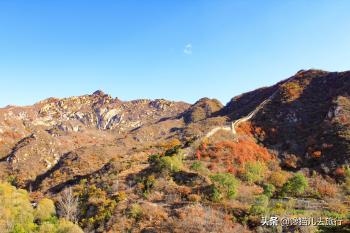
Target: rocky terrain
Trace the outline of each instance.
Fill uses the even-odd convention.
[[[50,98],[29,106],[10,106],[0,109],[0,179],[29,192],[34,203],[44,196],[53,199],[57,203],[64,190],[73,189],[80,201],[78,222],[85,232],[195,232],[242,232],[257,231],[259,224],[258,216],[265,212],[255,211],[254,206],[255,198],[279,198],[286,194],[316,199],[332,198],[345,210],[338,215],[344,217],[348,207],[346,203],[348,194],[346,183],[348,173],[350,182],[349,157],[350,153],[350,72],[328,72],[317,70],[301,70],[293,76],[270,87],[261,88],[235,97],[224,106],[218,100],[205,98],[199,100],[193,105],[161,99],[124,101],[99,91],[87,95],[60,99]],[[288,188],[293,176],[301,172],[310,184],[301,192],[294,192]],[[274,186],[271,195],[266,194],[266,182]]]
[[[113,153],[126,153],[130,149],[139,145],[163,140],[173,135],[168,129],[182,124],[174,118],[190,106],[185,103],[179,103],[163,100],[139,100],[124,102],[105,94],[101,90],[89,95],[60,99],[50,98],[32,106],[24,107],[9,106],[1,110],[0,120],[1,146],[1,161],[2,171],[10,171],[25,180],[20,179],[23,184],[43,173],[57,164],[64,154],[77,150],[94,150],[99,146],[104,147],[120,145]],[[161,131],[154,127],[155,123],[161,126]],[[169,124],[161,122],[167,118]],[[146,129],[147,133],[139,127],[142,126]]]

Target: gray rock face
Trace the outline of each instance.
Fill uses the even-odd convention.
[[[141,99],[143,100],[122,101],[117,98],[113,98],[102,91],[96,91],[91,95],[87,95],[60,99],[52,98],[42,101],[31,107],[18,110],[14,107],[9,108],[4,115],[8,118],[17,120],[21,122],[26,121],[30,125],[34,127],[53,128],[68,132],[77,132],[86,128],[95,128],[101,130],[109,130],[118,129],[123,131],[132,129],[140,126],[144,124],[156,121],[163,117],[174,117],[187,109],[190,105],[185,103],[168,101],[163,99],[153,100]]]
[[[99,109],[95,109],[96,117],[96,126],[98,129],[102,129],[104,130],[108,129],[112,129],[116,127],[121,121],[122,119],[122,115],[123,115],[119,109],[115,109],[97,108]]]

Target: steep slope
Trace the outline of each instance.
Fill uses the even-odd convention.
[[[257,90],[249,93],[244,94],[231,100],[222,110],[222,114],[230,117],[230,119],[236,119],[248,115],[256,110],[260,104],[267,100],[263,108],[258,109],[250,120],[254,128],[259,129],[255,134],[256,138],[269,148],[277,151],[282,162],[285,166],[295,169],[302,167],[306,167],[319,170],[328,173],[335,171],[335,169],[349,162],[349,116],[350,72],[326,72],[317,70],[299,71],[295,76],[294,76],[271,87]]]

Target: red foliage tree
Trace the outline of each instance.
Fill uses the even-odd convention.
[[[265,162],[271,160],[273,157],[266,148],[262,146],[257,144],[253,139],[249,138],[250,139],[240,139],[236,142],[232,141],[222,141],[213,145],[209,150],[208,148],[207,154],[210,159],[211,163],[224,164],[227,172],[234,173],[244,168],[244,164],[249,161],[260,161]]]
[[[198,161],[199,160],[201,159],[201,152],[198,148],[196,151],[196,155]]]

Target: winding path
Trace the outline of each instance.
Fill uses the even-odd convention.
[[[241,123],[249,120],[255,116],[275,95],[278,91],[277,89],[272,95],[262,102],[251,112],[247,115],[232,122],[231,123],[230,125],[224,126],[219,126],[212,129],[204,136],[204,138],[208,138],[215,134],[216,133],[221,130],[226,131],[231,131],[232,135],[235,137],[237,133],[236,131],[236,127]]]

